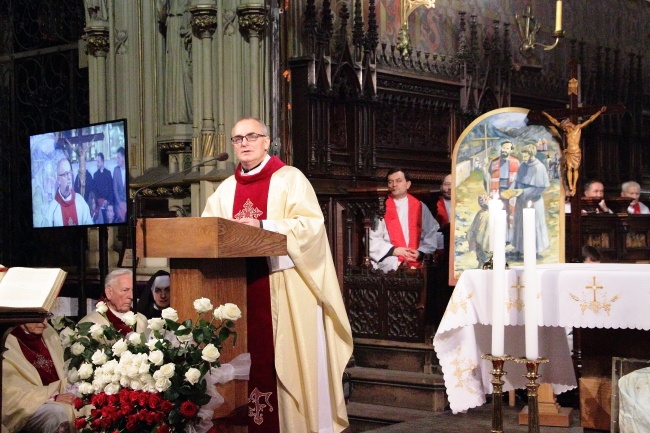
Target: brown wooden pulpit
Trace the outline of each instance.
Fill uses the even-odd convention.
[[[214,307],[229,302],[237,304],[242,312],[242,318],[236,322],[237,342],[233,348],[231,339],[224,345],[220,359],[222,363],[228,362],[238,355],[247,352],[246,305],[246,257],[286,256],[286,236],[221,218],[152,218],[138,220],[136,234],[136,254],[138,258],[147,257],[170,258],[171,307],[177,310],[180,320],[196,319],[196,312],[193,306],[194,300],[202,297],[209,298]],[[234,381],[218,389],[227,402],[215,412],[216,417],[228,415],[234,408],[246,404],[248,395],[246,382]]]

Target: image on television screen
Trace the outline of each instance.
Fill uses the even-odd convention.
[[[61,131],[49,132],[30,136],[31,168],[31,181],[33,224],[34,228],[51,227],[118,225],[127,223],[129,216],[128,195],[129,179],[127,153],[127,129],[126,118]]]

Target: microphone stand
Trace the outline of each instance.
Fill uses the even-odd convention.
[[[129,225],[132,247],[132,261],[131,265],[132,277],[133,305],[133,311],[137,313],[137,302],[140,295],[136,296],[137,280],[137,216],[142,213],[140,208],[141,204],[139,198],[142,191],[165,182],[179,175],[182,175],[199,168],[211,162],[220,161],[226,161],[229,157],[228,152],[223,152],[215,157],[201,162],[178,172],[172,173],[162,178],[137,189],[133,195],[132,200],[132,211]]]

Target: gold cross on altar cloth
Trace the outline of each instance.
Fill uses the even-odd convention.
[[[513,307],[520,311],[524,308],[525,304],[524,300],[521,297],[521,290],[526,287],[521,283],[520,276],[516,276],[516,284],[510,287],[516,289],[516,296],[517,296],[516,300],[506,302],[506,309],[508,310]]]
[[[595,302],[597,301],[596,292],[598,290],[602,290],[603,288],[603,286],[602,285],[598,285],[596,281],[596,277],[594,275],[593,280],[593,284],[584,287],[589,290],[593,290],[593,302]]]

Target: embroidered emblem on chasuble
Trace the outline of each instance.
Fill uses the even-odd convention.
[[[260,425],[264,422],[263,415],[264,409],[268,406],[268,411],[273,413],[274,409],[270,402],[272,392],[264,393],[260,392],[256,387],[251,393],[248,401],[254,405],[254,407],[249,407],[249,411],[248,416],[253,418],[253,422],[258,425]],[[262,399],[264,402],[263,404]]]

